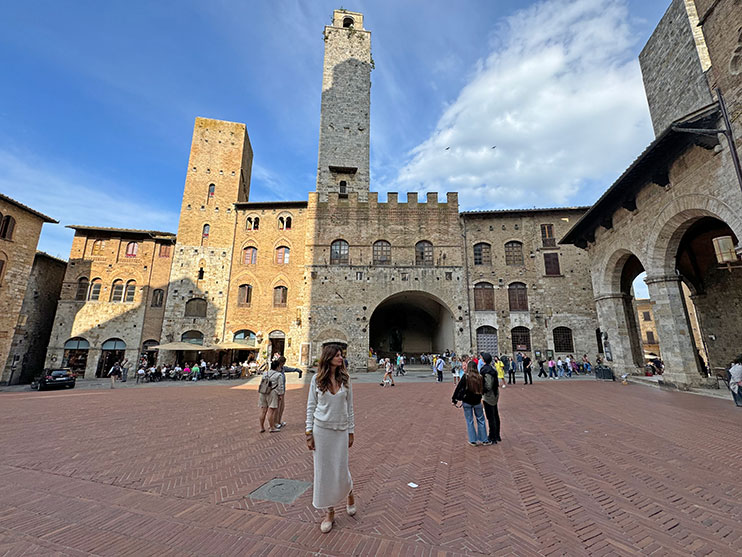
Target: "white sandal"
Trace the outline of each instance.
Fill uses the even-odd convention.
[[[330,532],[333,526],[334,520],[334,516],[333,519],[329,521],[325,520],[323,520],[320,526],[320,528],[322,533],[326,533]]]

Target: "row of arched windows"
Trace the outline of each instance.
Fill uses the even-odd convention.
[[[121,279],[117,279],[112,282],[109,300],[111,302],[123,302],[130,303],[134,301],[136,290],[136,281],[132,279],[125,282]],[[82,301],[88,300],[93,301],[98,301],[100,297],[102,285],[102,279],[96,278],[91,281],[86,277],[82,277],[78,279],[75,300]]]
[[[572,330],[567,327],[562,326],[554,328],[552,332],[555,352],[568,353],[574,352],[574,343]],[[482,326],[476,329],[478,350],[485,351],[497,351],[497,329],[490,326]],[[531,351],[531,344],[530,331],[527,327],[521,326],[510,329],[513,352],[522,351]]]
[[[8,240],[12,240],[14,233],[16,221],[12,216],[8,215],[3,216],[0,212],[0,239]]]
[[[277,228],[280,230],[290,230],[292,227],[292,216],[288,215],[280,215],[277,219]],[[260,216],[248,216],[246,219],[246,230],[259,230],[260,226]]]
[[[290,260],[290,248],[287,246],[278,246],[274,252],[274,262],[279,265],[288,264]],[[243,249],[243,253],[242,260],[245,265],[253,265],[257,264],[258,249],[253,246],[248,246]]]
[[[374,265],[392,265],[391,243],[385,240],[377,240],[372,247],[372,260]],[[330,265],[349,264],[349,246],[348,242],[342,239],[334,240],[330,245]],[[429,266],[433,265],[433,246],[431,242],[427,241],[420,241],[415,246],[415,265],[422,266]]]
[[[95,240],[92,244],[91,253],[93,256],[98,255],[104,255],[105,240]],[[138,242],[133,241],[127,243],[126,248],[125,256],[133,258],[133,257],[137,257],[138,251]]]
[[[487,282],[479,282],[474,285],[474,309],[477,311],[491,311],[495,310],[494,292],[494,285]],[[528,306],[527,287],[524,283],[518,282],[513,282],[508,287],[508,293],[509,307],[510,311],[528,311]]]
[[[205,299],[201,298],[194,298],[186,302],[185,309],[185,317],[206,317],[207,307],[207,303]],[[238,286],[237,303],[238,306],[250,306],[252,302],[253,292],[253,286],[249,284],[242,284]],[[273,307],[286,307],[288,298],[288,287],[283,285],[279,285],[273,288]]]
[[[516,266],[524,266],[523,246],[522,242],[516,241],[510,241],[504,244],[505,265]],[[481,242],[473,245],[473,257],[474,265],[492,265],[492,256],[491,245],[485,242]]]

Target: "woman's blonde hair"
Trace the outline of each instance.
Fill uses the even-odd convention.
[[[467,365],[465,377],[466,377],[466,382],[467,390],[474,394],[481,395],[483,392],[483,382],[482,377],[477,368],[477,364],[473,361],[470,361]]]
[[[325,392],[329,389],[331,382],[331,368],[330,364],[333,358],[340,352],[342,356],[342,347],[337,344],[329,344],[324,346],[321,355],[319,359],[317,371],[315,377],[316,386],[320,391]],[[350,381],[349,375],[344,362],[335,370],[335,378],[338,383],[347,387]]]

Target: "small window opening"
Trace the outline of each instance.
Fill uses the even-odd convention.
[[[354,25],[354,20],[350,17],[345,17],[343,20],[342,24],[344,28],[352,28]]]
[[[203,280],[205,272],[203,267],[200,267],[198,273],[198,280]]]
[[[347,186],[347,182],[345,181],[340,181],[339,186],[339,197],[342,198],[347,198],[348,196]]]

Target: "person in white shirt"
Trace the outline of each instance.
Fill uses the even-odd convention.
[[[145,374],[144,366],[140,366],[138,370],[137,371],[136,384],[138,384],[141,382],[139,381],[144,382],[144,378]]]
[[[342,348],[338,345],[331,344],[324,347],[319,360],[317,371],[310,383],[307,405],[306,440],[309,450],[314,452],[314,473],[313,506],[318,509],[326,509],[326,514],[319,529],[325,534],[332,529],[334,519],[334,508],[336,504],[347,497],[346,511],[351,516],[356,513],[353,485],[348,463],[348,450],[354,443],[354,416],[352,392],[350,378],[344,363]]]

